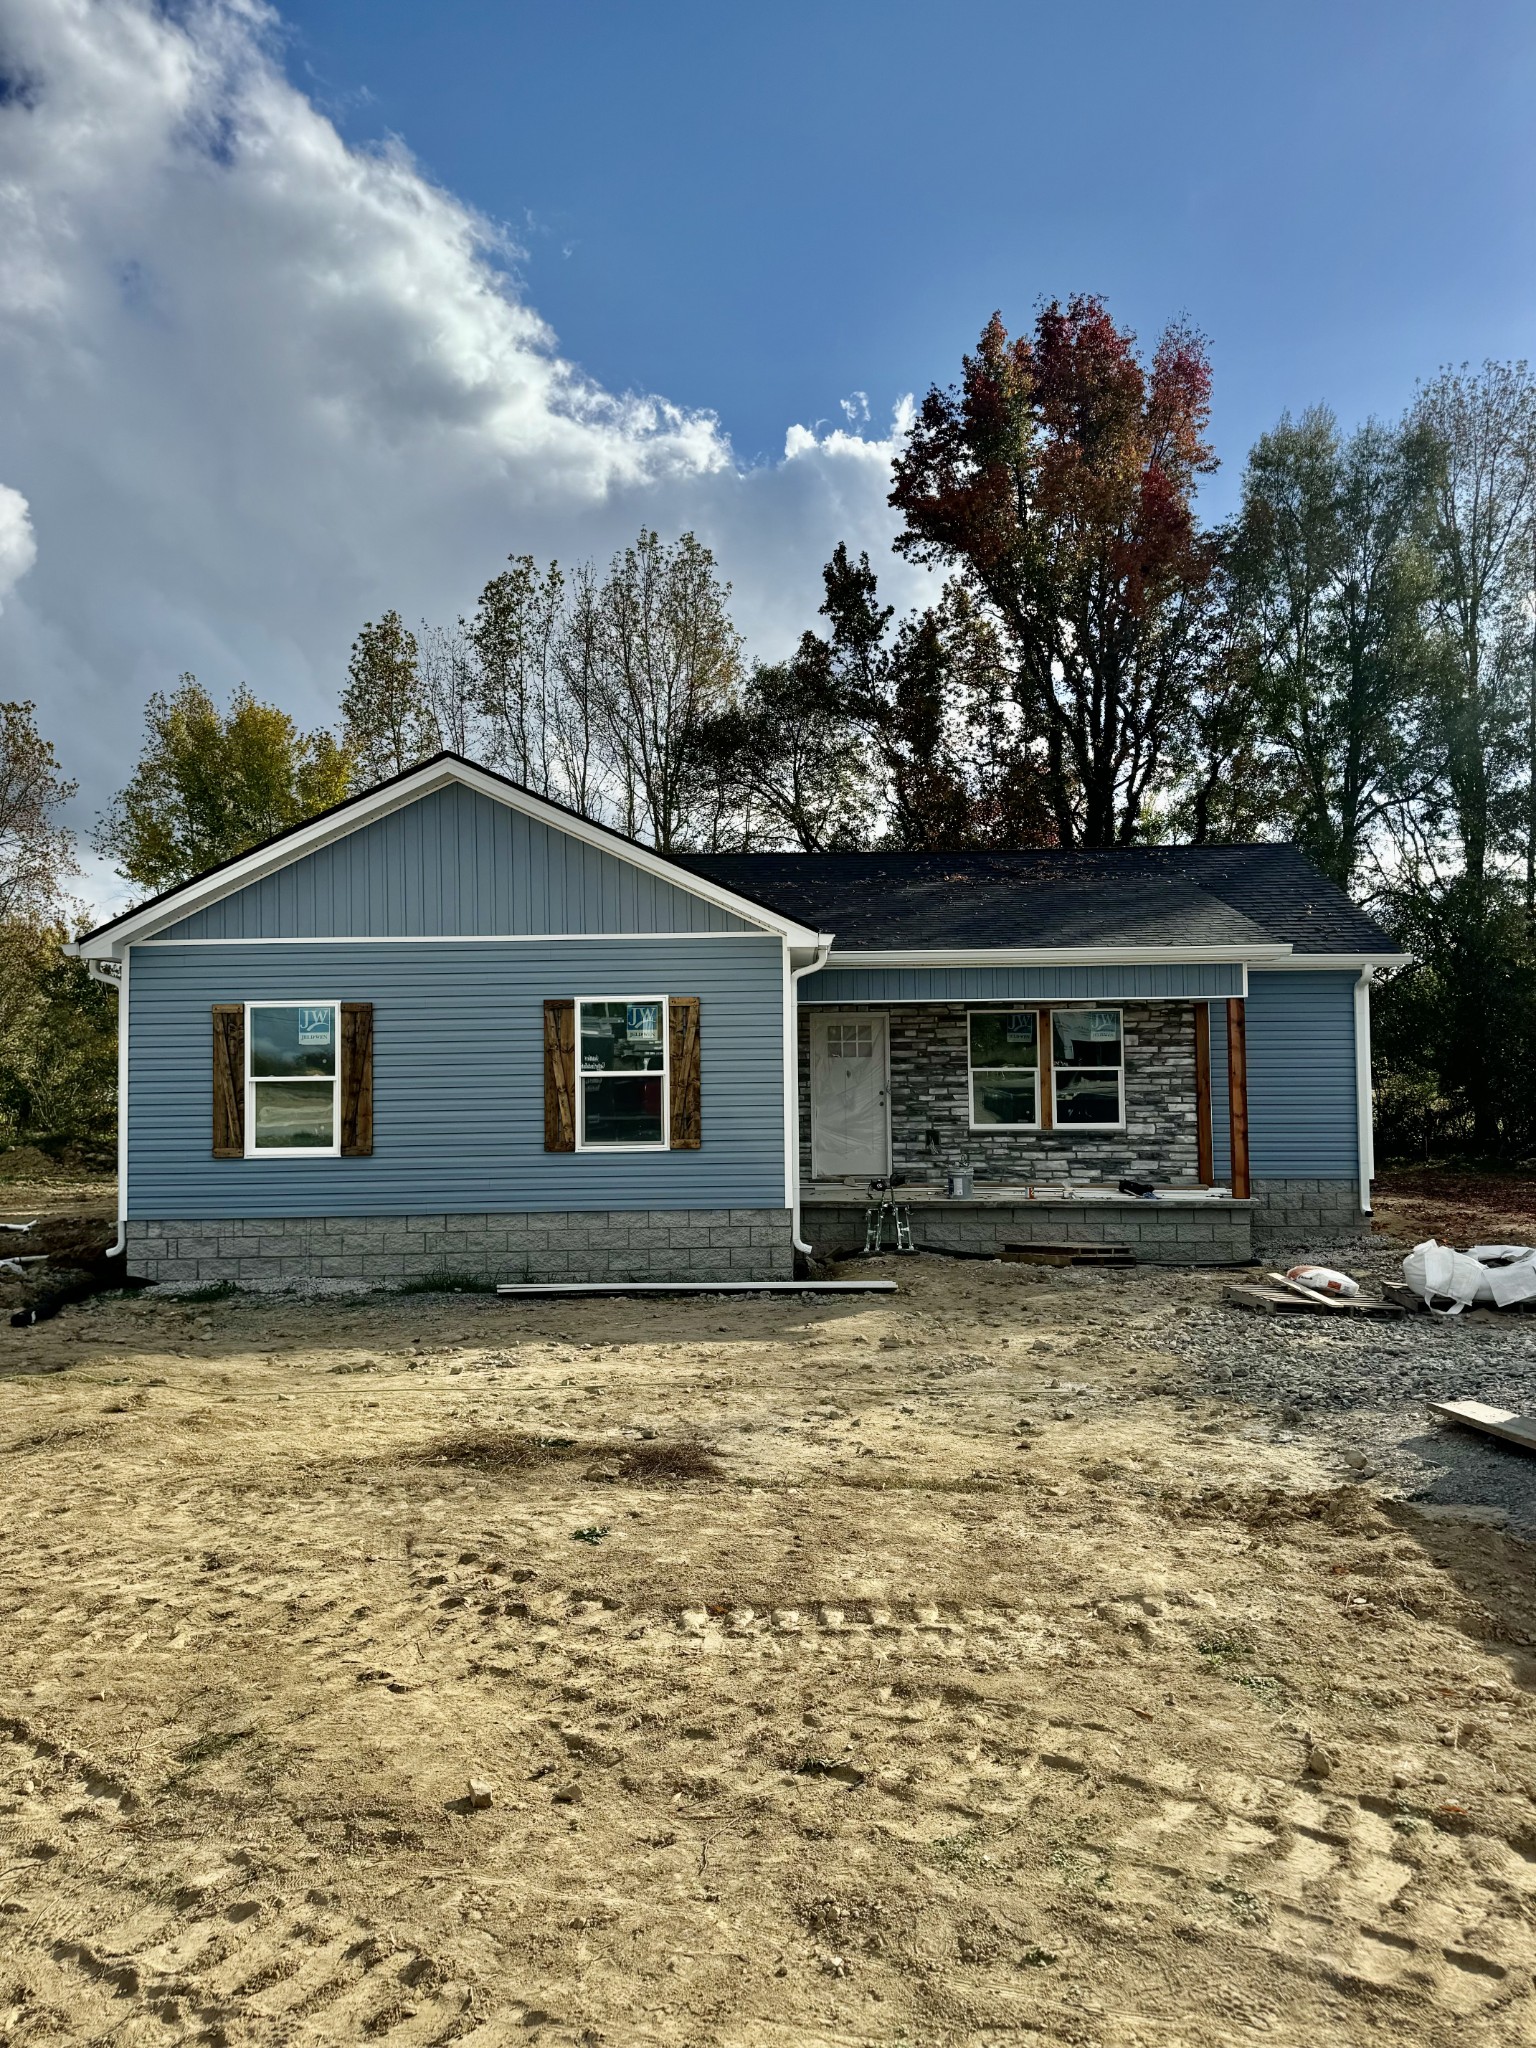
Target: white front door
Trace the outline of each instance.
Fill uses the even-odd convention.
[[[890,1171],[888,1099],[888,1017],[882,1013],[830,1013],[815,1009],[810,1012],[810,1073],[812,1172],[814,1178],[874,1178]]]

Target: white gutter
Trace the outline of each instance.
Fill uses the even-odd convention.
[[[809,1256],[814,1249],[801,1237],[801,1186],[798,1083],[798,1018],[797,983],[802,977],[825,967],[832,945],[832,934],[820,934],[817,938],[815,955],[802,967],[792,967],[789,945],[785,940],[784,1079],[786,1187],[786,1204],[791,1210],[793,1251]]]
[[[1357,1145],[1360,1208],[1367,1216],[1372,1212],[1371,1188],[1374,1175],[1374,1149],[1370,998],[1373,969],[1368,965],[1362,969],[1354,988],[1355,1073],[1357,1105]]]
[[[118,961],[87,960],[87,970],[91,978],[114,990],[117,1000],[118,1046],[117,1144],[117,1234],[104,1256],[112,1257],[122,1254],[126,1247],[127,1180],[128,1172],[128,1063],[130,947],[125,946]]]
[[[1090,945],[1025,948],[994,947],[843,950],[833,952],[827,964],[833,969],[910,969],[987,966],[1157,965],[1250,964],[1267,967],[1292,960],[1293,949],[1289,943],[1194,946]]]

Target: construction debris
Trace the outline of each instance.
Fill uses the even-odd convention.
[[[1471,1400],[1445,1402],[1431,1402],[1429,1406],[1432,1413],[1443,1418],[1478,1430],[1529,1451],[1536,1451],[1536,1420],[1521,1417],[1515,1413]]]
[[[1110,1243],[1083,1243],[1062,1241],[1053,1243],[1004,1243],[1001,1255],[1004,1262],[1059,1266],[1088,1265],[1128,1266],[1135,1264],[1135,1252],[1130,1246]]]
[[[1269,1276],[1279,1285],[1233,1284],[1224,1289],[1224,1298],[1230,1305],[1270,1315],[1311,1314],[1381,1320],[1396,1320],[1405,1314],[1403,1307],[1388,1301],[1372,1301],[1360,1296],[1340,1301],[1283,1280],[1283,1276]]]

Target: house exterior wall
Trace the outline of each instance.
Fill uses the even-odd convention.
[[[127,1214],[135,1222],[334,1218],[785,1210],[783,1139],[783,958],[777,937],[724,935],[688,938],[357,942],[334,945],[140,943],[131,950]],[[211,1156],[212,1004],[263,999],[368,1001],[374,1005],[374,1152],[367,1158],[216,1159]],[[703,1143],[697,1152],[548,1153],[543,1148],[543,1001],[552,996],[694,995],[700,997]]]
[[[533,934],[751,931],[755,927],[687,890],[648,874],[634,864],[457,782],[427,794],[188,916],[159,936],[180,939],[491,936]]]
[[[1145,963],[1134,965],[1053,965],[946,968],[828,968],[804,977],[800,985],[800,1002],[855,1007],[862,1003],[1041,1001],[1108,1001],[1239,996],[1244,992],[1243,968],[1240,963]]]
[[[947,1169],[970,1163],[980,1183],[1077,1180],[1114,1181],[1125,1175],[1193,1184],[1197,1176],[1197,1115],[1193,1004],[1179,1002],[1125,1002],[1123,1010],[1126,1128],[1116,1132],[1071,1131],[1005,1132],[969,1129],[967,1009],[967,1004],[845,1005],[848,1010],[877,1007],[889,1016],[892,1166],[913,1180],[938,1182]],[[810,1181],[809,1017],[802,1011],[799,1036],[801,1172]],[[928,1143],[930,1129],[939,1137],[936,1153]]]

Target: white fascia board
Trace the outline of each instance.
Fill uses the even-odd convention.
[[[435,762],[283,838],[280,843],[257,850],[202,880],[193,880],[157,903],[64,950],[80,958],[113,958],[129,943],[140,940],[395,811],[455,782],[632,865],[765,931],[786,938],[792,946],[814,948],[818,934],[688,870],[465,762]]]
[[[1265,961],[1261,963],[1266,971],[1282,970],[1295,971],[1347,971],[1357,975],[1368,970],[1396,968],[1412,964],[1413,955],[1393,952],[1368,954],[1352,953],[1334,953],[1312,954],[1293,952],[1289,957],[1278,961]]]
[[[1109,966],[1234,964],[1262,966],[1290,965],[1291,947],[1282,944],[1193,947],[1089,946],[1046,948],[933,949],[890,951],[831,951],[826,969],[911,969],[964,967],[1105,965]]]

